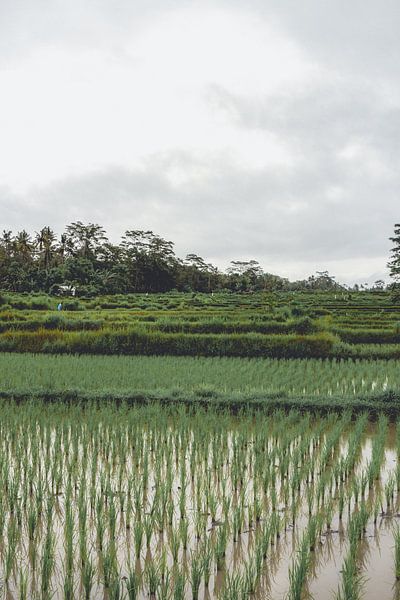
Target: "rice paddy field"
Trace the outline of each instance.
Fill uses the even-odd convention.
[[[254,294],[176,294],[64,299],[63,312],[54,311],[59,299],[36,295],[0,294],[0,598],[20,600],[80,599],[229,600],[323,600],[400,599],[400,312],[388,293],[266,293]]]
[[[0,578],[4,598],[157,598],[161,599],[206,598],[236,599],[247,598],[281,598],[392,599],[399,593],[400,557],[399,501],[400,479],[399,445],[400,427],[383,417],[372,425],[365,414],[352,420],[350,413],[319,418],[294,412],[239,416],[195,409],[119,406],[112,404],[77,406],[32,402],[21,404],[3,401],[0,406]]]
[[[283,360],[279,359],[258,359],[127,356],[62,356],[2,353],[0,357],[0,391],[31,392],[62,392],[74,390],[90,393],[128,393],[135,390],[149,391],[165,390],[171,393],[194,391],[208,393],[219,392],[228,393],[233,392],[292,395],[308,397],[337,395],[344,398],[366,394],[381,393],[400,390],[400,375],[399,362],[394,360],[325,361],[318,359]]]
[[[63,312],[57,313],[56,307],[60,299],[37,295],[0,294],[0,351],[17,352],[65,353],[118,355],[227,356],[246,358],[273,358],[400,359],[400,305],[394,304],[389,292],[335,293],[266,292],[251,294],[192,294],[172,293],[161,295],[133,295],[86,299],[63,299]]]

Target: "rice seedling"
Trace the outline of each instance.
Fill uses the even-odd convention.
[[[312,515],[309,520],[307,529],[308,533],[309,548],[310,552],[314,552],[316,548],[317,542],[320,535],[323,521],[322,513],[317,513],[316,515]]]
[[[171,597],[170,576],[170,572],[166,571],[161,578],[161,581],[159,587],[157,591],[157,600],[167,600]]]
[[[221,526],[218,531],[216,538],[216,541],[214,547],[214,552],[216,563],[216,567],[218,571],[222,570],[224,566],[226,550],[227,542],[227,530],[226,526]]]
[[[27,600],[28,598],[28,575],[27,571],[23,571],[21,568],[19,578],[19,588],[18,599],[21,600]]]
[[[397,581],[400,581],[400,527],[396,526],[394,530],[394,550],[395,576]]]
[[[128,600],[137,600],[139,595],[140,587],[140,579],[135,570],[132,566],[129,569],[128,574],[125,580],[125,584]]]
[[[90,600],[91,592],[94,584],[96,572],[95,568],[93,564],[89,558],[86,558],[82,568],[82,584],[84,596],[85,600]]]
[[[390,476],[385,486],[386,508],[388,513],[390,511],[393,505],[394,498],[395,482],[394,476]]]
[[[8,588],[28,597],[92,598],[95,593],[113,598],[129,597],[143,600],[148,594],[161,600],[199,595],[203,587],[211,597],[238,598],[274,593],[273,565],[278,564],[282,548],[291,548],[293,557],[287,582],[290,598],[298,598],[323,575],[320,559],[330,546],[334,556],[339,541],[332,528],[339,522],[341,544],[348,543],[355,557],[367,543],[367,525],[374,519],[376,528],[382,493],[386,522],[391,523],[395,513],[396,464],[386,459],[388,423],[382,420],[367,433],[365,414],[352,422],[348,414],[316,418],[296,411],[253,414],[244,410],[238,417],[221,410],[154,405],[138,406],[95,403],[77,404],[45,404],[37,400],[22,405],[0,399],[0,511],[3,521],[0,561]],[[342,596],[351,588],[347,579],[358,579],[358,564],[339,582]],[[371,494],[368,473],[373,472]],[[378,462],[380,483],[375,477]]]
[[[209,540],[206,540],[203,544],[201,551],[201,567],[204,579],[204,584],[206,588],[208,588],[211,575],[212,561],[213,557],[212,550],[212,546]]]
[[[358,600],[362,598],[362,577],[358,571],[354,554],[350,552],[345,559],[342,569],[342,580],[337,593],[336,598],[338,600]]]
[[[1,353],[0,358],[0,370],[3,374],[0,389],[4,393],[34,394],[51,392],[61,396],[72,390],[86,396],[94,396],[101,393],[106,397],[122,398],[134,390],[151,392],[164,391],[171,398],[178,390],[187,393],[197,390],[201,392],[205,381],[211,395],[227,392],[227,397],[233,393],[247,394],[250,398],[253,392],[266,395],[284,392],[287,396],[308,399],[323,397],[328,401],[334,397],[349,401],[367,394],[384,394],[386,389],[399,390],[400,382],[396,360],[323,361],[311,358],[288,361],[277,358],[244,358],[226,357],[154,356],[75,356],[65,355]],[[252,355],[252,342],[248,340],[248,356]],[[54,486],[56,486],[56,472],[54,472]],[[4,335],[0,331],[0,344]],[[93,344],[97,338],[93,334]],[[243,340],[244,348],[247,340]]]
[[[256,561],[254,558],[245,564],[244,581],[244,590],[247,595],[253,595],[256,591],[259,579],[259,573],[257,567]]]
[[[240,574],[228,574],[226,578],[225,585],[218,597],[222,600],[241,600],[245,595],[245,584],[243,578]]]
[[[201,555],[197,553],[192,553],[191,559],[190,576],[190,580],[192,595],[193,600],[197,600],[200,586],[203,574],[203,563]]]
[[[144,576],[148,591],[150,596],[154,596],[156,595],[161,582],[160,569],[159,564],[156,564],[153,560],[146,565],[144,572]]]
[[[305,583],[309,566],[309,542],[308,535],[305,533],[302,538],[296,557],[293,560],[292,564],[289,569],[289,585],[288,600],[301,600],[303,587]]]
[[[179,523],[179,533],[182,545],[183,550],[186,551],[188,547],[189,524],[188,520],[182,519],[181,519]]]
[[[74,587],[73,576],[71,572],[66,572],[65,575],[63,589],[63,596],[64,600],[73,600],[74,596]]]
[[[51,582],[53,571],[55,564],[54,548],[55,542],[53,533],[50,528],[48,528],[45,539],[42,557],[41,572],[41,593],[44,600],[51,597]]]
[[[118,572],[117,563],[117,559],[115,546],[111,541],[108,545],[104,553],[102,562],[103,576],[104,587],[109,590],[112,583],[114,582]]]
[[[173,596],[173,600],[184,600],[185,596],[185,586],[186,578],[185,574],[181,571],[176,569],[174,572],[174,583]]]
[[[139,559],[140,557],[142,546],[144,531],[144,526],[142,521],[135,521],[134,528],[133,533],[134,531],[134,536],[135,552],[136,558]]]
[[[109,599],[112,600],[123,600],[123,590],[119,577],[115,577],[111,582],[109,588]]]

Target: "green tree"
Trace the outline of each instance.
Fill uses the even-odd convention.
[[[390,277],[394,280],[395,284],[399,284],[400,280],[400,223],[394,224],[394,236],[389,238],[394,245],[391,250],[391,256],[389,261],[387,264],[390,273]]]
[[[14,249],[14,255],[16,259],[24,264],[32,263],[33,259],[33,255],[34,243],[33,243],[30,235],[24,230],[18,232],[13,241]]]
[[[155,292],[160,292],[167,291],[173,288],[175,284],[175,271],[177,266],[177,262],[173,248],[173,242],[165,240],[151,231],[133,230],[128,230],[123,237],[122,246],[124,250],[124,260],[127,266],[131,290],[138,292],[144,291]]]
[[[66,228],[66,239],[64,239],[64,252],[67,250],[71,255],[80,256],[85,259],[95,259],[98,251],[107,240],[104,229],[100,225],[91,223],[84,225],[81,221],[74,222]]]
[[[2,256],[5,258],[11,258],[13,251],[14,244],[13,243],[13,238],[12,231],[7,230],[3,230],[3,233],[0,239],[0,249],[2,252]]]
[[[251,260],[249,261],[231,261],[231,265],[227,270],[229,277],[229,282],[230,288],[236,291],[253,291],[256,289],[258,280],[262,275],[262,270],[257,260]]]
[[[44,268],[47,272],[52,262],[53,256],[55,252],[56,248],[55,249],[56,236],[50,227],[46,226],[36,233],[35,241],[39,251],[39,257],[40,263]]]

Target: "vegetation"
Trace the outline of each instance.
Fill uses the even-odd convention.
[[[394,245],[391,251],[391,257],[389,261],[388,266],[390,270],[390,274],[395,282],[400,282],[400,225],[398,222],[394,227],[394,236],[389,238]]]
[[[47,226],[32,240],[26,232],[4,232],[0,245],[0,508],[0,577],[5,598],[84,598],[181,600],[207,597],[228,600],[274,597],[302,600],[336,594],[338,600],[354,600],[368,593],[369,581],[364,575],[381,555],[382,545],[389,541],[393,558],[378,595],[390,598],[400,576],[400,531],[396,521],[400,507],[400,426],[393,423],[400,418],[400,308],[394,296],[379,282],[369,291],[346,290],[325,272],[296,284],[261,271],[257,261],[234,261],[225,275],[192,253],[183,262],[174,255],[173,244],[150,232],[127,231],[119,247],[109,243],[99,225],[76,223],[69,225],[59,241]],[[397,251],[395,246],[391,263],[392,277],[397,277]]]
[[[393,419],[400,411],[400,375],[397,361],[344,361],[208,358],[175,357],[57,356],[1,353],[0,358],[0,397],[25,399],[41,397],[50,400],[84,400],[99,399],[121,401],[137,404],[153,402],[195,404],[206,406],[220,406],[235,412],[247,407],[269,411],[277,407],[324,412],[346,408],[355,412],[368,411],[372,417],[383,411]]]
[[[105,230],[98,224],[84,224],[79,221],[69,224],[58,239],[51,227],[45,226],[33,236],[24,230],[14,234],[10,231],[4,231],[0,241],[0,289],[18,292],[38,291],[55,292],[63,286],[76,288],[78,294],[94,296],[106,293],[153,292],[164,292],[169,290],[210,292],[217,290],[245,291],[295,289],[317,289],[333,290],[342,288],[327,271],[319,272],[305,280],[291,283],[286,279],[269,273],[264,273],[256,260],[243,261],[233,260],[225,274],[198,255],[190,253],[183,260],[175,256],[172,242],[166,240],[150,231],[127,230],[118,245],[113,244],[107,239]],[[379,289],[384,282],[377,282]]]
[[[175,293],[159,295],[136,294],[93,298],[61,299],[63,308],[62,313],[55,310],[59,300],[47,295],[0,294],[0,351],[15,352],[41,352],[52,353],[217,356],[296,358],[377,359],[395,359],[400,357],[400,311],[398,305],[393,304],[389,292],[330,293],[324,292],[309,293],[199,294]]]
[[[362,575],[380,554],[383,541],[379,534],[392,526],[397,548],[386,589],[382,583],[381,598],[391,597],[393,583],[398,573],[398,530],[395,521],[399,503],[398,460],[392,461],[394,429],[383,416],[373,429],[362,414],[352,423],[349,413],[317,419],[296,412],[253,415],[244,411],[239,419],[218,411],[155,405],[140,407],[90,402],[85,405],[45,404],[39,400],[22,404],[0,401],[0,480],[2,492],[0,503],[0,563],[5,593],[14,597],[45,598],[96,598],[105,594],[110,598],[165,598],[202,597],[206,589],[214,598],[273,597],[304,598],[335,592],[331,574],[336,572],[337,598],[357,598],[368,585]],[[337,556],[344,554],[342,573],[336,566]],[[388,488],[389,505],[382,505],[381,497]],[[371,464],[375,476],[368,483]]]
[[[389,391],[400,394],[400,369],[397,361],[338,361],[258,359],[168,357],[136,357],[56,356],[2,353],[0,357],[0,391],[65,392],[69,390],[78,390],[90,393],[128,393],[134,390],[152,391],[157,390],[185,391],[213,392],[250,392],[310,397],[322,395],[326,397],[332,396],[355,397],[363,395],[384,393]]]

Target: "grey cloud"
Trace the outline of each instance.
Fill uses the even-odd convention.
[[[372,75],[382,81],[385,77],[397,77],[399,65],[400,41],[398,33],[400,22],[400,3],[396,0],[386,0],[382,3],[378,0],[304,0],[300,2],[296,0],[281,0],[277,3],[270,0],[247,0],[246,5],[256,11],[259,17],[287,32],[315,61],[328,65],[332,68],[370,78]],[[242,0],[223,0],[226,6],[244,7]]]
[[[382,270],[373,274],[383,276],[390,245],[388,238],[399,219],[400,149],[400,108],[398,74],[400,7],[398,0],[356,0],[352,1],[288,0],[221,0],[212,6],[237,7],[254,15],[287,34],[321,71],[314,83],[293,92],[261,97],[234,94],[217,83],[205,90],[205,100],[216,112],[223,111],[237,127],[276,136],[286,144],[296,159],[291,167],[249,170],[222,157],[217,161],[202,159],[183,150],[148,157],[141,170],[110,168],[102,172],[88,173],[32,190],[25,197],[0,187],[0,226],[33,230],[48,223],[59,231],[70,221],[78,219],[102,223],[116,242],[126,228],[149,228],[176,242],[177,254],[194,251],[223,265],[231,258],[258,258],[266,270],[272,264],[286,265],[295,276],[296,264],[301,262],[310,273],[317,264],[343,260],[342,274],[362,268],[364,274],[371,273],[371,261],[382,260]],[[64,44],[68,47],[82,46],[107,48],[122,60],[125,40],[161,12],[191,6],[187,2],[154,0],[82,2],[78,0],[55,4],[52,0],[3,0],[0,4],[0,65],[26,54],[40,45]],[[173,165],[196,175],[180,185],[173,186],[167,174]],[[341,153],[352,144],[360,145],[359,156],[346,160]]]
[[[181,4],[178,0],[171,0],[167,2],[156,0],[98,0],[94,1],[68,0],[57,2],[53,0],[2,0],[0,4],[0,65],[28,55],[35,49],[43,47],[53,48],[61,45],[72,48],[100,48],[123,59],[124,55],[124,43],[150,20],[155,14],[159,16]]]
[[[305,178],[301,171],[288,177],[285,171],[273,170],[248,171],[229,163],[220,161],[216,169],[213,164],[198,163],[199,169],[208,175],[176,187],[170,183],[166,172],[171,162],[193,167],[195,160],[191,155],[179,154],[155,156],[147,161],[146,168],[139,171],[116,169],[59,182],[45,188],[33,190],[29,197],[14,197],[11,203],[9,195],[0,192],[0,205],[2,209],[2,221],[6,227],[19,228],[24,224],[36,229],[48,223],[59,231],[69,222],[77,219],[100,222],[115,242],[126,229],[135,228],[151,229],[176,243],[177,253],[182,256],[191,251],[198,252],[208,260],[215,260],[220,265],[225,265],[229,259],[255,257],[268,270],[275,264],[292,264],[301,261],[311,273],[315,264],[337,260],[363,261],[368,275],[368,260],[388,253],[387,237],[391,232],[397,201],[393,193],[387,200],[387,210],[377,212],[373,210],[375,190],[365,186],[364,207],[347,199],[334,203],[326,197],[323,182]],[[299,204],[302,197],[307,200]]]
[[[322,252],[325,257],[371,256],[375,253],[383,255],[388,246],[386,239],[398,214],[400,127],[400,109],[386,106],[373,91],[372,85],[359,87],[353,82],[344,79],[341,83],[320,85],[290,96],[284,94],[260,99],[236,96],[216,85],[207,90],[208,101],[231,117],[240,127],[254,129],[275,135],[286,142],[298,158],[298,164],[280,179],[275,189],[283,201],[291,198],[295,202],[306,201],[308,208],[292,218],[289,227],[294,229],[295,246],[303,253],[302,246],[307,239],[309,255],[315,251]],[[352,160],[346,160],[341,153],[353,144],[359,145],[358,155]],[[271,178],[267,178],[266,185],[270,186]]]
[[[236,9],[256,15],[274,27],[286,32],[315,61],[343,71],[350,71],[368,79],[372,75],[381,81],[388,77],[397,77],[400,48],[400,38],[398,34],[400,23],[400,5],[398,0],[387,0],[383,3],[376,0],[305,0],[301,2],[294,0],[245,0],[218,0],[212,3],[205,0],[201,6],[222,7],[228,10]],[[197,4],[183,0],[99,0],[95,2],[76,0],[57,2],[53,0],[3,0],[0,4],[0,55],[8,57],[29,53],[35,45],[54,44],[80,45],[97,47],[105,45],[113,52],[123,48],[123,40],[142,27],[144,22],[173,10],[186,9]]]
[[[258,98],[236,95],[218,85],[210,85],[205,94],[206,99],[218,110],[226,111],[237,123],[246,128],[267,130],[275,133],[279,133],[294,141],[300,141],[310,149],[314,144],[320,148],[337,148],[356,137],[383,147],[386,151],[389,146],[394,158],[396,153],[400,148],[400,106],[386,106],[374,89],[373,83],[357,82],[347,78],[314,84],[298,92]]]

